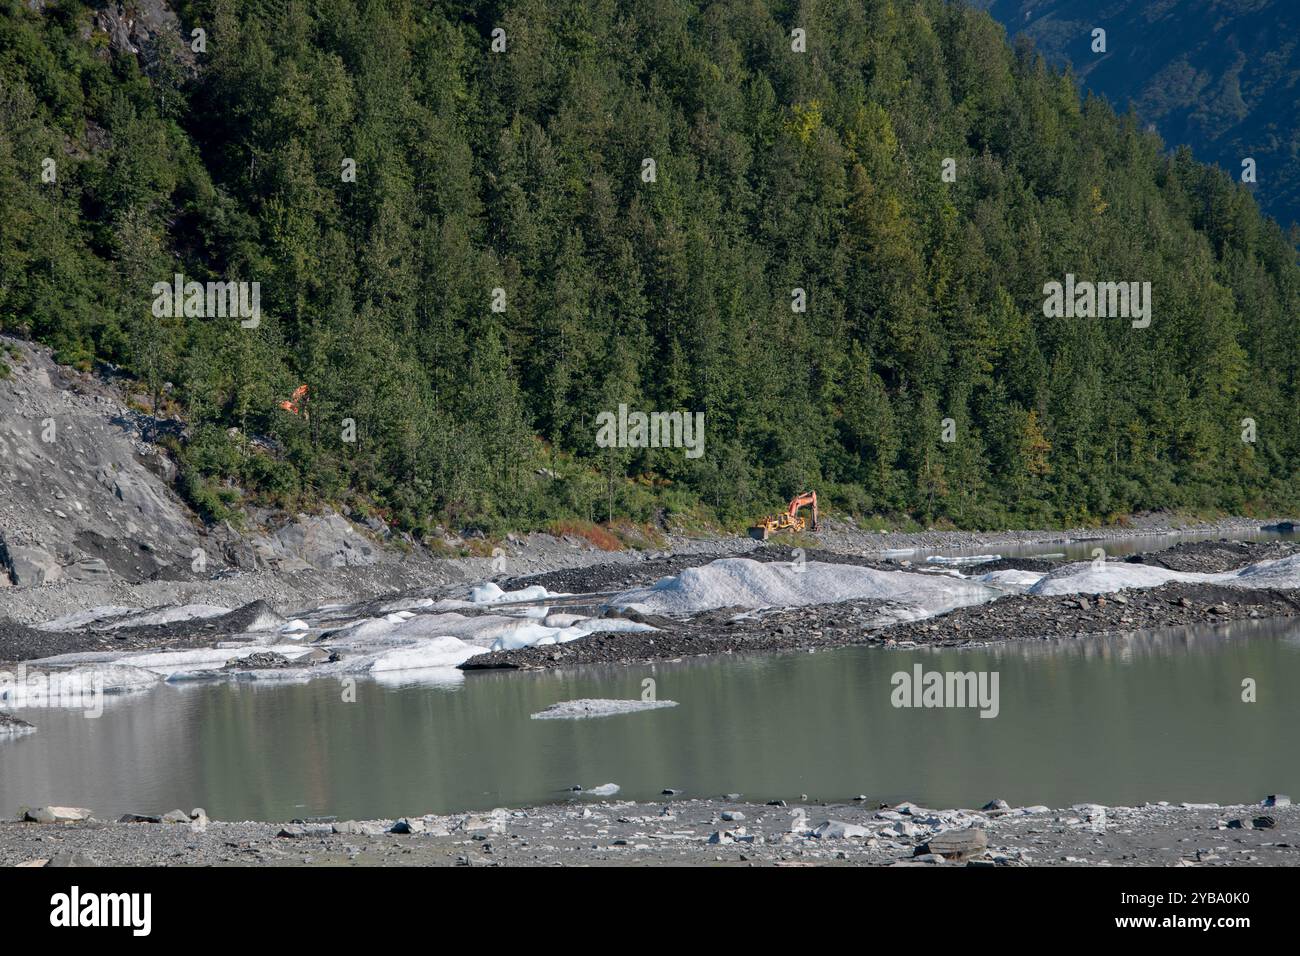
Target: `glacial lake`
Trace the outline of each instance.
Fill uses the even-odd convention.
[[[972,650],[849,648],[830,651],[537,673],[479,672],[453,684],[358,682],[353,703],[334,679],[297,684],[191,683],[111,699],[101,718],[89,720],[76,711],[25,709],[15,711],[38,726],[38,733],[0,742],[0,813],[43,804],[86,806],[101,816],[203,806],[215,819],[369,818],[582,800],[568,789],[618,783],[621,798],[657,799],[664,788],[680,789],[686,797],[738,793],[750,801],[778,799],[912,801],[927,805],[977,807],[994,797],[1025,804],[1257,801],[1270,792],[1300,792],[1297,729],[1300,719],[1300,621],[1262,621],[1063,642],[1031,642]],[[997,671],[999,714],[982,719],[977,709],[895,708],[892,676],[919,665],[926,671]],[[598,719],[533,721],[529,716],[556,702],[580,698],[640,698],[645,677],[677,707]],[[1256,681],[1256,703],[1242,702],[1245,678]]]

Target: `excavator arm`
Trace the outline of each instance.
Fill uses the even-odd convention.
[[[790,502],[787,513],[791,518],[795,518],[799,509],[805,506],[811,506],[812,514],[812,530],[817,531],[819,523],[819,516],[817,495],[815,490],[795,496]]]
[[[814,490],[796,496],[790,501],[785,512],[761,518],[756,524],[749,529],[751,536],[764,541],[770,534],[785,531],[802,532],[806,526],[805,520],[798,515],[799,509],[809,505],[812,510],[812,530],[818,530],[819,516],[817,496]]]

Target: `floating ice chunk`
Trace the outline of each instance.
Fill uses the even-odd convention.
[[[92,678],[98,680],[104,693],[133,693],[148,689],[160,683],[159,675],[151,671],[138,667],[120,664],[115,664],[96,668],[91,667],[77,668],[76,671],[88,673]]]
[[[159,683],[159,676],[149,671],[113,664],[84,663],[71,667],[30,669],[21,679],[8,672],[0,672],[0,702],[9,707],[64,707],[80,709],[90,706],[98,694],[123,694],[145,690]]]
[[[492,650],[510,650],[528,646],[539,646],[566,643],[597,632],[628,632],[657,630],[652,626],[620,618],[587,618],[566,627],[551,627],[531,622],[519,622],[517,627],[494,640],[491,646]]]
[[[155,673],[165,680],[182,679],[198,672],[220,669],[227,663],[257,653],[280,653],[292,658],[307,653],[306,649],[292,648],[280,645],[274,647],[243,644],[214,648],[205,648],[175,651],[147,652],[123,655],[119,660],[123,664]]]
[[[560,642],[558,637],[570,629],[551,628],[530,622],[519,622],[523,625],[499,637],[490,645],[492,651],[511,650],[529,646],[554,644]],[[575,639],[581,635],[575,632],[569,639]]]
[[[638,699],[581,699],[569,701],[558,702],[537,713],[531,714],[531,719],[577,719],[605,717],[679,706],[675,701],[667,700],[645,701]]]
[[[454,667],[428,667],[376,672],[371,675],[375,682],[386,687],[427,686],[433,687],[458,685],[465,682],[465,673]]]
[[[608,783],[582,791],[583,794],[595,796],[612,796],[617,794],[621,790],[620,786],[614,783]]]
[[[309,626],[306,621],[299,619],[295,619],[286,623],[279,628],[278,632],[282,634],[291,634],[309,631]]]
[[[995,554],[984,554],[986,555],[954,556],[935,555],[926,558],[927,563],[950,565],[979,564],[1001,559],[1001,555]]]
[[[449,635],[416,641],[408,646],[384,652],[376,657],[370,667],[370,674],[398,671],[434,668],[453,668],[474,656],[485,652],[484,648],[470,644]]]

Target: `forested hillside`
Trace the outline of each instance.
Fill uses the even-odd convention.
[[[1106,96],[1121,112],[1131,106],[1172,144],[1188,144],[1200,160],[1216,162],[1232,175],[1241,175],[1243,158],[1256,160],[1254,193],[1259,204],[1285,227],[1300,220],[1300,8],[1291,0],[1082,0],[974,0],[1012,31],[1027,36],[1052,63],[1070,64],[1076,77],[1090,90]],[[1093,29],[1106,29],[1106,52],[1093,51]]]
[[[1096,520],[1143,508],[1271,509],[1296,503],[1300,278],[1294,243],[1260,214],[1246,189],[1090,99],[1035,55],[1014,51],[992,18],[942,0],[405,2],[401,0],[196,0],[175,5],[179,24],[123,38],[115,5],[0,3],[0,327],[52,344],[65,362],[113,361],[139,378],[147,404],[191,422],[182,456],[185,492],[212,518],[239,493],[293,507],[324,500],[378,512],[404,527],[535,527],[562,516],[652,518],[659,509],[740,521],[809,486],[842,511],[977,526]],[[238,320],[155,317],[153,286],[173,277],[260,282],[261,325],[244,329]],[[634,409],[705,413],[705,451],[598,447],[595,417],[623,403]],[[1152,283],[1150,327],[1119,318],[1044,318],[1044,283],[1078,279]],[[303,415],[279,407],[300,382],[311,390]],[[791,30],[806,30],[806,53],[792,50]],[[44,158],[56,159],[57,180],[42,180]],[[491,52],[493,29],[504,29],[505,52]],[[794,288],[806,290],[806,312],[792,309]],[[207,49],[192,52],[192,30],[203,29]]]

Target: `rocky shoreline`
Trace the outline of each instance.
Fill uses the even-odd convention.
[[[1300,810],[1281,794],[1253,805],[1167,804],[1124,808],[1082,803],[1069,808],[1013,807],[994,800],[979,810],[932,810],[908,803],[888,807],[860,798],[849,804],[754,802],[739,797],[698,799],[667,795],[659,802],[579,801],[531,808],[366,821],[302,820],[286,824],[212,821],[203,811],[127,815],[121,822],[101,822],[77,808],[41,808],[26,815],[46,822],[0,822],[0,866],[534,866],[703,865],[794,866],[823,865],[890,866],[1300,866]]]

